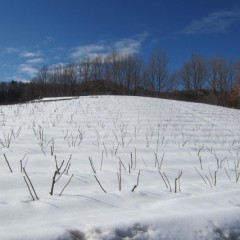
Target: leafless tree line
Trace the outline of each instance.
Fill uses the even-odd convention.
[[[194,53],[189,60],[185,62],[181,68],[175,72],[171,72],[169,66],[169,58],[166,51],[162,49],[155,49],[152,53],[147,61],[137,54],[122,54],[117,52],[113,52],[106,56],[86,57],[76,61],[64,65],[44,66],[40,69],[33,80],[28,84],[5,84],[1,83],[0,92],[9,94],[13,90],[11,95],[17,95],[17,98],[25,99],[62,96],[72,96],[90,94],[125,94],[138,95],[161,96],[168,96],[178,98],[180,92],[189,95],[189,100],[200,101],[202,96],[203,91],[215,94],[219,99],[228,97],[230,93],[235,92],[239,89],[240,79],[240,61],[232,61],[222,57],[212,57],[208,59]],[[21,94],[18,93],[21,89]]]
[[[208,89],[216,93],[221,95],[226,94],[234,90],[238,86],[240,78],[240,62],[236,62],[220,57],[212,57],[211,59],[207,60],[199,55],[192,55],[191,59],[183,65],[182,69],[178,73],[184,89],[191,91],[197,96],[202,89]]]
[[[169,77],[168,60],[167,54],[161,50],[157,50],[150,58],[149,62],[145,63],[139,55],[135,54],[122,54],[114,52],[104,57],[100,56],[97,56],[93,58],[87,57],[77,61],[72,62],[66,65],[58,65],[50,67],[42,67],[33,81],[41,85],[41,91],[40,96],[56,96],[64,94],[67,95],[77,95],[81,94],[78,88],[79,85],[90,81],[94,82],[99,81],[105,81],[106,85],[113,85],[116,87],[120,87],[127,93],[134,93],[139,89],[155,92],[163,92],[168,90],[172,85]]]
[[[179,71],[171,73],[169,69],[169,59],[165,51],[159,49],[154,51],[147,62],[144,62],[142,58],[136,54],[121,54],[114,52],[105,57],[97,56],[93,58],[85,58],[66,65],[60,65],[47,68],[43,67],[38,73],[35,80],[43,85],[43,91],[42,95],[46,95],[44,85],[49,84],[55,86],[51,94],[56,95],[61,93],[61,89],[58,89],[57,86],[62,86],[62,90],[66,91],[70,95],[80,94],[75,92],[76,85],[83,82],[92,81],[103,80],[109,83],[113,83],[119,86],[124,86],[129,92],[133,92],[138,89],[160,93],[180,89],[192,92],[193,96],[197,96],[202,89],[207,89],[219,94],[225,94],[234,90],[239,82],[240,76],[240,61],[236,62],[220,57],[214,57],[206,59],[199,55],[194,54],[182,67]]]

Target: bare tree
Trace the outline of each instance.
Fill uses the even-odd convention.
[[[104,61],[105,75],[105,79],[108,81],[110,81],[117,84],[120,84],[122,78],[121,71],[121,55],[115,51],[113,51],[113,52],[106,57],[105,57]]]
[[[86,82],[86,81],[90,80],[91,72],[91,59],[88,57],[86,57],[82,59],[78,62],[79,72],[80,78],[81,80]]]
[[[158,91],[159,92],[164,92],[166,89],[168,85],[168,79],[169,75],[168,68],[168,61],[169,63],[168,57],[166,51],[160,49],[156,49],[152,54],[149,61],[148,70],[149,77],[151,82],[152,86],[153,89]]]
[[[209,81],[210,89],[220,96],[221,97],[225,96],[230,92],[233,90],[235,78],[235,71],[236,69],[234,65],[233,61],[229,61],[224,58],[220,57],[212,57],[209,62]]]
[[[103,78],[103,63],[102,58],[101,56],[97,56],[91,60],[91,79],[96,81],[97,80],[102,80]]]
[[[47,93],[46,95],[47,89],[47,83],[49,74],[48,67],[44,66],[38,71],[36,78],[34,79],[40,84],[41,90],[41,96],[39,97],[46,97]]]
[[[234,87],[235,89],[239,89],[240,87],[240,60],[236,62],[235,67],[235,74],[234,83]]]
[[[52,95],[55,97],[58,96],[59,92],[58,78],[56,72],[57,74],[57,69],[58,67],[56,66],[54,66],[50,68],[49,71],[49,76],[48,80],[49,84],[49,88],[51,88]]]
[[[185,90],[190,91],[192,92],[194,97],[198,97],[199,93],[199,92],[204,86],[206,82],[208,74],[207,68],[207,64],[205,59],[199,55],[192,55],[191,59],[186,63],[184,65],[180,71],[179,73]]]
[[[134,54],[125,54],[127,55],[123,55],[121,59],[121,67],[124,78],[123,80],[124,84],[127,88],[129,92],[133,91],[134,92],[140,82],[140,81],[142,77],[142,60],[138,55]]]
[[[65,66],[65,77],[67,81],[67,85],[69,85],[69,93],[72,97],[73,96],[77,93],[75,91],[77,82],[78,80],[78,66],[76,62],[73,62]]]

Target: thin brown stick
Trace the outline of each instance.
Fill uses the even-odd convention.
[[[64,187],[59,195],[60,197],[67,186],[68,186],[70,182],[74,175],[73,173],[72,175],[67,183]]]
[[[180,178],[182,176],[182,172],[181,170],[177,178],[175,178],[175,193],[177,193],[177,182]]]
[[[133,193],[134,191],[137,187],[138,187],[140,174],[140,170],[139,169],[137,180],[137,184],[135,185],[134,186],[132,190]]]
[[[91,157],[89,157],[90,164],[94,174],[96,174],[96,169],[95,168]]]
[[[37,200],[39,200],[38,196],[31,181],[24,167],[23,170],[27,178],[34,193]]]
[[[28,183],[24,175],[23,177],[28,189],[33,201],[35,200],[31,191]]]
[[[205,175],[205,176],[209,183],[212,189],[212,185],[207,175]]]
[[[167,189],[168,189],[168,185],[165,179],[164,178],[164,177],[160,171],[160,169],[158,169],[160,175],[164,182]]]
[[[55,181],[56,176],[58,173],[57,169],[54,173],[54,174],[51,187],[50,195],[53,195],[54,186],[56,182],[56,179]]]
[[[106,193],[108,193],[106,191],[102,186],[100,182],[96,176],[95,174],[94,176],[99,185],[105,194]]]
[[[163,173],[163,174],[165,177],[168,183],[170,190],[171,193],[172,191],[171,185],[168,178],[164,172]]]
[[[6,155],[4,153],[4,157],[6,161],[8,166],[11,173],[13,173],[13,172],[7,159]]]
[[[230,181],[231,181],[231,179],[228,173],[226,168],[224,167],[226,173]]]
[[[197,169],[198,168],[194,167],[197,172],[201,178],[202,178],[206,185],[207,185],[207,183],[203,176],[201,174]]]

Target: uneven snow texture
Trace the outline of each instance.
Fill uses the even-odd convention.
[[[118,96],[95,96],[63,99],[48,99],[20,105],[0,106],[0,239],[35,239],[64,240],[97,239],[107,240],[132,239],[240,239],[240,112],[237,110],[208,105],[150,98]],[[35,201],[33,201],[23,177],[27,178],[20,166],[24,167],[37,193],[38,201],[32,190]],[[58,167],[64,163],[57,177],[61,176],[54,186],[53,195],[50,195],[53,177],[56,170],[56,162]],[[72,176],[70,183],[66,185]]]

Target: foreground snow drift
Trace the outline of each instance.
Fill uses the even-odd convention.
[[[62,240],[75,239],[237,239],[240,235],[240,178],[240,115],[238,110],[228,109],[214,106],[149,98],[110,96],[95,96],[57,101],[37,102],[11,106],[0,106],[0,239],[58,239]]]

